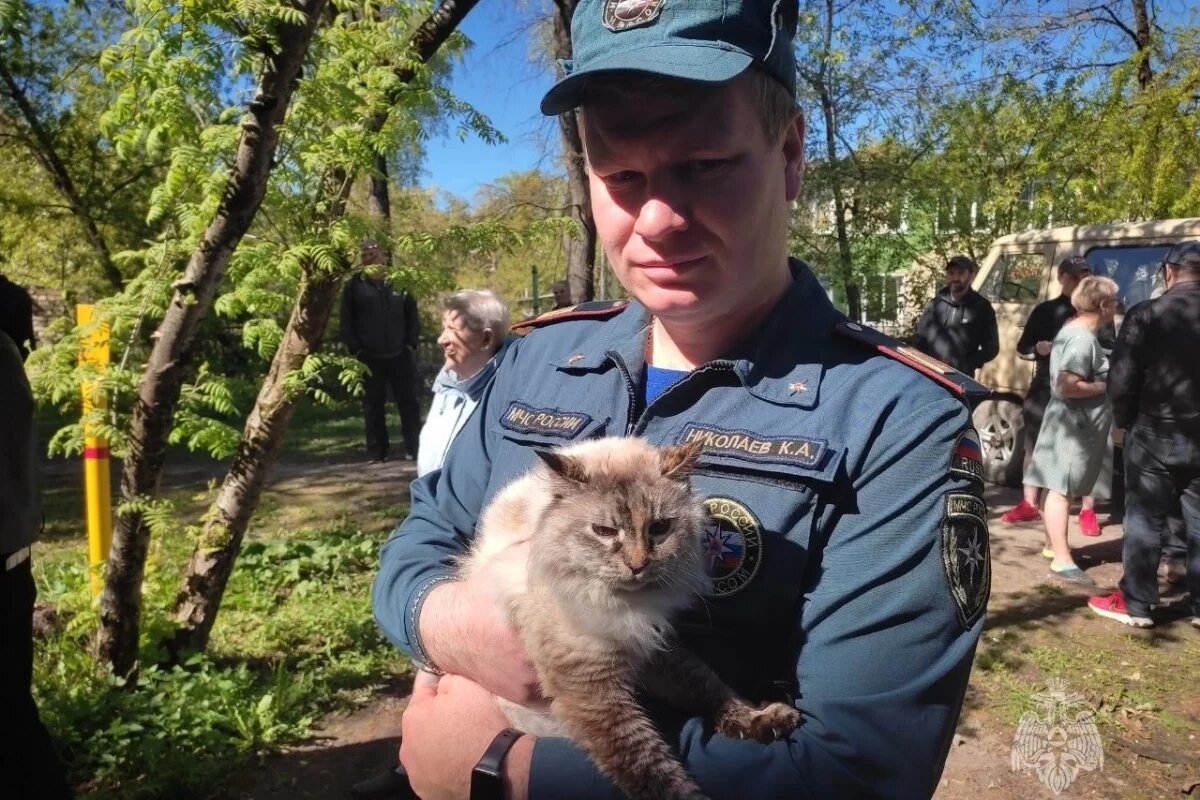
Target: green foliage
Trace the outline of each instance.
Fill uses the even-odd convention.
[[[256,755],[304,738],[321,712],[345,704],[404,668],[404,662],[376,631],[369,609],[369,588],[377,560],[378,537],[348,526],[252,539],[234,572],[209,656],[194,656],[174,668],[155,666],[160,653],[153,638],[171,631],[158,603],[150,603],[138,682],[126,686],[97,664],[87,648],[97,617],[88,595],[87,577],[78,548],[34,561],[41,599],[55,604],[68,622],[65,629],[46,640],[35,655],[36,683],[41,716],[66,749],[74,781],[85,782],[94,796],[127,799],[172,796],[183,800],[208,796],[214,785],[225,785],[231,773]],[[150,598],[170,596],[190,547],[188,538],[156,535],[146,589]]]

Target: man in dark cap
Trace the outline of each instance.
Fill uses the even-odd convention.
[[[1200,263],[1200,240],[1175,245],[1165,256],[1161,269],[1168,289],[1162,296],[1136,306],[1125,316],[1111,360],[1107,392],[1113,404],[1115,426],[1126,430],[1124,449],[1126,493],[1123,552],[1124,573],[1116,593],[1089,599],[1089,607],[1097,614],[1136,627],[1153,627],[1152,611],[1158,603],[1158,570],[1171,513],[1180,507],[1187,538],[1187,585],[1191,600],[1191,624],[1200,630],[1200,401]]]
[[[415,298],[407,290],[397,290],[386,277],[387,254],[376,241],[368,239],[361,244],[362,270],[347,281],[343,291],[340,316],[340,335],[349,352],[365,364],[368,370],[364,378],[363,413],[368,460],[373,463],[387,461],[390,448],[386,417],[386,397],[389,387],[398,407],[407,459],[417,459],[421,423],[417,389],[418,381],[416,355],[419,339],[419,316]]]
[[[975,261],[964,255],[956,255],[948,261],[945,270],[947,284],[926,306],[918,322],[912,344],[919,350],[942,361],[961,372],[973,376],[976,370],[996,357],[999,351],[998,327],[994,310],[988,300],[973,289],[971,285],[976,269]]]
[[[539,463],[538,452],[607,436],[635,436],[656,447],[698,446],[699,459],[687,482],[709,517],[702,530],[669,534],[699,537],[711,590],[671,621],[680,641],[751,702],[790,701],[805,720],[790,734],[766,745],[633,694],[637,687],[592,673],[584,653],[569,679],[600,686],[572,697],[600,720],[620,713],[639,733],[611,740],[615,757],[634,761],[651,746],[680,759],[643,776],[645,797],[779,798],[930,797],[936,788],[958,718],[988,598],[990,567],[980,448],[965,400],[984,387],[839,314],[809,266],[788,256],[790,205],[802,187],[804,125],[795,101],[797,0],[584,0],[572,19],[573,58],[541,104],[546,115],[578,110],[598,237],[630,302],[588,303],[526,322],[440,469],[413,483],[411,514],[382,548],[372,607],[383,632],[422,667],[405,713],[400,757],[417,795],[426,798],[614,798],[620,791],[573,740],[513,732],[495,699],[540,704],[538,677],[485,569],[463,578],[456,568],[491,497]],[[614,502],[615,539],[606,543],[581,519],[578,545],[613,577],[610,591],[576,596],[599,636],[628,610],[654,608],[677,577],[625,561],[660,522]]]
[[[1092,275],[1092,267],[1084,258],[1076,256],[1063,259],[1058,266],[1058,280],[1062,292],[1057,298],[1040,303],[1030,313],[1017,345],[1017,352],[1021,358],[1035,361],[1035,371],[1023,405],[1025,445],[1025,466],[1027,466],[1034,449],[1050,393],[1049,363],[1053,340],[1066,322],[1076,314],[1071,297],[1082,278]],[[1003,515],[1002,520],[1007,523],[1033,522],[1041,520],[1039,508],[1039,488],[1025,485],[1023,500]],[[1084,498],[1079,520],[1081,532],[1089,536],[1099,535],[1100,529],[1094,510],[1094,499]]]

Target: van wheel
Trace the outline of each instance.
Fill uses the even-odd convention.
[[[1025,443],[1024,436],[1024,424],[1021,405],[1012,401],[1003,399],[989,399],[980,404],[973,412],[973,421],[981,443],[985,478],[992,483],[1017,487],[1021,486]]]

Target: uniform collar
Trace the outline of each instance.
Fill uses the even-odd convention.
[[[824,370],[822,357],[836,322],[842,318],[807,265],[793,259],[790,263],[793,280],[783,295],[754,333],[730,350],[729,356],[709,363],[708,367],[731,369],[751,394],[772,403],[810,408],[816,405]],[[588,349],[555,359],[552,363],[561,370],[597,371],[617,363],[623,365],[633,379],[638,380],[644,366],[644,355],[650,328],[650,315],[640,303],[632,300]]]

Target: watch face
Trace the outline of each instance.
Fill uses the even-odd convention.
[[[503,786],[499,773],[487,771],[478,765],[473,770],[471,777],[470,800],[503,800]]]

